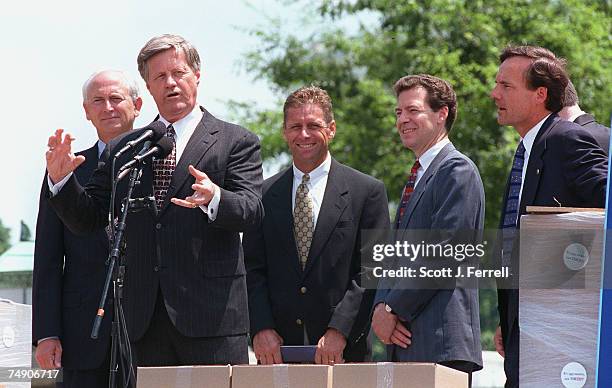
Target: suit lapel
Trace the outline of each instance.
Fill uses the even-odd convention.
[[[551,114],[548,118],[542,125],[535,140],[530,153],[526,172],[522,187],[521,201],[518,215],[525,214],[527,205],[532,205],[535,199],[540,179],[543,166],[543,162],[542,158],[547,146],[546,141],[546,133],[552,129],[556,125],[558,121],[555,122],[556,114]]]
[[[182,188],[185,183],[193,179],[188,170],[188,166],[192,165],[196,166],[212,146],[217,140],[217,136],[219,129],[214,123],[214,118],[205,109],[201,108],[203,112],[203,117],[196,127],[185,148],[177,164],[171,180],[169,189],[161,209],[160,214],[168,207],[171,198],[175,197]]]
[[[406,229],[407,226],[412,216],[414,210],[420,199],[428,187],[430,179],[433,177],[439,168],[442,161],[451,151],[456,150],[452,143],[449,143],[443,147],[433,160],[419,181],[415,190],[411,195],[406,207],[405,214],[398,227],[398,229]]]
[[[75,170],[75,174],[80,184],[84,186],[89,180],[98,166],[98,146],[96,142],[93,147],[76,154],[82,155],[86,158],[84,163]]]
[[[293,229],[292,193],[293,183],[293,170],[290,166],[285,172],[268,190],[267,196],[269,194],[273,206],[268,207],[266,217],[270,217],[272,221],[270,224],[276,229],[274,233],[277,238],[278,243],[282,245],[286,251],[288,257],[297,273],[301,274],[302,271],[300,267]]]
[[[314,262],[318,260],[322,251],[334,230],[339,219],[348,203],[349,188],[338,163],[333,158],[331,165],[322,203],[314,233],[309,255],[304,273],[305,276],[312,267]]]

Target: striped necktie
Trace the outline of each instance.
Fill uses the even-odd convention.
[[[503,211],[502,236],[503,240],[502,251],[502,265],[506,266],[510,265],[515,236],[517,233],[517,221],[518,223],[520,193],[522,185],[522,174],[524,163],[525,148],[521,140],[518,146],[514,156],[507,192],[506,200]]]
[[[399,207],[399,215],[397,219],[396,229],[400,225],[405,213],[407,206],[409,200],[411,195],[414,190],[416,183],[418,170],[421,166],[419,160],[417,159],[412,166],[408,180],[403,190],[401,199]]]

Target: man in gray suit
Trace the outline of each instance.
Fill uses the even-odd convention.
[[[394,224],[397,229],[396,239],[405,240],[410,230],[453,231],[478,231],[483,228],[484,214],[484,190],[477,168],[470,159],[458,151],[447,138],[457,113],[456,95],[448,82],[429,75],[411,75],[399,79],[393,87],[397,97],[396,124],[403,145],[415,153],[416,160],[403,193]],[[388,356],[393,361],[435,362],[469,373],[482,369],[479,316],[478,290],[474,287],[463,288],[459,279],[441,289],[430,286],[412,289],[405,281],[382,281],[375,299],[372,326],[375,333],[387,346]]]

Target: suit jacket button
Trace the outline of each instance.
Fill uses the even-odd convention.
[[[157,223],[155,226],[156,229],[159,230],[162,228],[162,224],[161,223]]]
[[[302,325],[302,323],[303,323],[301,319],[297,319],[296,322],[297,325]]]
[[[154,269],[155,272],[158,272],[159,270],[159,266],[155,265],[153,269]]]
[[[304,286],[300,288],[300,293],[302,294],[306,294],[307,290],[308,289]]]

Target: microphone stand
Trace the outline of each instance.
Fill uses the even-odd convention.
[[[138,179],[142,171],[143,161],[140,161],[137,166],[132,167],[129,177],[128,190],[121,207],[121,214],[112,240],[112,246],[109,254],[107,274],[98,309],[93,325],[91,335],[91,339],[97,339],[104,314],[104,308],[111,281],[113,281],[113,309],[114,313],[112,325],[111,340],[111,355],[109,375],[109,388],[116,388],[119,365],[117,356],[123,356],[126,362],[124,370],[128,376],[128,386],[136,386],[135,374],[133,369],[132,356],[122,304],[125,269],[125,261],[124,254],[126,246],[124,235],[126,227],[126,220],[131,207],[135,207],[136,211],[151,207],[155,209],[155,203],[154,198],[137,199],[133,200],[131,198],[134,187],[140,183]],[[112,171],[113,179],[112,191],[116,190],[116,183],[114,175],[114,160]],[[115,268],[118,262],[120,263],[119,267]]]

